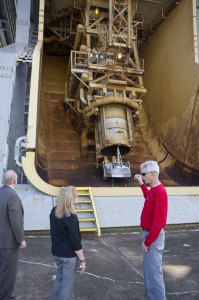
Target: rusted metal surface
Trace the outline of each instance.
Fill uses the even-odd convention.
[[[198,124],[199,116],[199,103],[198,98],[194,101],[190,101],[189,105],[186,110],[181,114],[183,115],[175,116],[171,117],[166,123],[163,123],[158,131],[164,142],[164,143],[169,150],[176,158],[178,160],[196,170],[199,170],[199,147],[198,149],[199,141],[198,143],[199,137],[199,128]]]
[[[142,97],[146,92],[143,86],[144,64],[139,58],[136,38],[137,30],[136,23],[131,29],[131,12],[129,12],[129,1],[121,1],[126,7],[125,15],[116,14],[117,8],[117,1],[109,1],[109,11],[107,2],[102,1],[100,6],[103,10],[101,16],[95,17],[93,7],[95,1],[88,1],[85,11],[85,17],[83,17],[83,10],[67,7],[56,11],[58,0],[51,3],[47,0],[48,13],[45,25],[58,36],[59,42],[54,43],[52,38],[53,53],[61,53],[70,54],[70,62],[68,63],[69,57],[62,60],[62,64],[68,65],[68,71],[59,64],[59,57],[44,62],[43,67],[45,71],[42,81],[38,139],[37,162],[38,171],[43,179],[55,186],[73,185],[80,186],[134,186],[135,184],[132,179],[109,179],[103,180],[103,171],[102,167],[103,155],[114,156],[118,145],[123,155],[124,160],[131,163],[132,176],[139,171],[140,164],[155,157],[148,146],[149,140],[138,121],[138,110],[142,101]],[[174,129],[179,122],[179,118],[190,118],[189,128],[182,125],[178,129],[189,137],[182,139],[182,150],[189,144],[191,145],[186,148],[186,155],[180,151],[178,159],[183,155],[183,160],[191,165],[198,159],[198,149],[190,152],[191,146],[197,137],[198,131],[196,124],[199,117],[191,104],[183,116],[171,117],[166,124],[162,123],[162,127],[156,129],[162,134],[169,148],[175,150],[175,140]],[[184,167],[179,169],[176,162],[173,167],[161,173],[160,178],[163,183],[168,186],[178,185],[181,181],[180,174],[187,178]],[[188,184],[193,184],[197,175],[190,173]],[[74,13],[80,16],[79,23],[73,22]],[[108,13],[112,22],[111,26],[106,26]],[[67,32],[62,30],[63,24],[68,25]],[[120,61],[117,56],[119,50],[123,56]],[[137,17],[135,8],[133,5],[133,17]],[[83,30],[78,34],[77,25]],[[162,1],[165,7],[170,1]],[[51,39],[48,33],[46,37],[49,43]],[[132,49],[131,57],[126,49]],[[144,7],[150,4],[142,1]],[[49,49],[44,48],[44,52],[49,53]],[[161,10],[156,10],[157,17]],[[116,22],[117,17],[122,23]],[[48,17],[52,13],[52,20]],[[195,106],[198,103],[195,97]],[[179,176],[175,176],[176,170]],[[147,10],[143,9],[145,15]]]
[[[101,154],[108,156],[117,156],[117,146],[119,143],[120,151],[121,155],[126,154],[129,152],[133,145],[133,122],[128,123],[127,114],[131,109],[121,105],[115,105],[111,104],[100,108],[100,112],[101,118],[99,118],[98,128],[99,140],[99,150]]]
[[[42,169],[37,166],[41,176],[44,180],[53,185],[58,186],[72,185],[81,186],[135,186],[133,179],[109,179],[103,180],[103,172],[102,167],[96,168],[96,153],[94,145],[89,145],[88,150],[88,156],[86,159],[81,157],[81,137],[77,130],[77,127],[70,115],[68,109],[63,106],[63,94],[44,92],[41,100],[40,109],[40,115],[42,118],[40,121],[40,131],[38,143],[40,146],[37,151],[38,152],[37,159],[45,162],[46,169]],[[153,158],[146,141],[140,125],[139,124],[135,126],[135,145],[132,152],[125,157],[131,164],[132,176],[139,171],[139,167],[142,162]],[[168,186],[178,185],[178,183],[173,180],[164,171],[160,175],[161,180]],[[44,60],[43,68],[51,69],[49,62]],[[56,83],[56,75],[55,77],[54,83]],[[88,140],[92,140],[92,135]],[[53,89],[53,85],[51,85],[51,89]]]

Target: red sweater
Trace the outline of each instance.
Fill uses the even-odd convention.
[[[153,187],[149,190],[145,184],[141,184],[141,188],[144,195],[145,201],[141,216],[141,227],[149,232],[145,240],[145,245],[148,247],[157,239],[161,230],[166,226],[166,222],[168,209],[168,204],[167,193],[165,187],[161,184],[155,187]]]

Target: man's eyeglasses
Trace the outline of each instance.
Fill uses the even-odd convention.
[[[143,177],[147,175],[146,174],[150,173],[154,173],[159,174],[155,171],[151,171],[149,172],[141,173],[141,174]]]
[[[143,177],[146,176],[147,173],[151,173],[149,172],[145,173],[141,173],[141,174]]]

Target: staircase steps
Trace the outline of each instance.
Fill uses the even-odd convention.
[[[79,187],[77,188],[79,199],[78,203],[76,207],[76,210],[80,225],[80,231],[83,232],[97,232],[98,236],[101,236],[101,231],[100,229],[94,202],[92,194],[92,191],[90,187]]]
[[[93,212],[93,209],[82,209],[80,210],[76,210],[77,214],[79,212],[83,212],[81,213],[86,212]]]

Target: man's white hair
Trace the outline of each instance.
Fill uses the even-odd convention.
[[[140,165],[140,169],[146,169],[148,173],[149,172],[154,172],[158,174],[159,174],[160,170],[158,163],[155,161],[149,160],[151,161],[147,161],[143,163]]]

